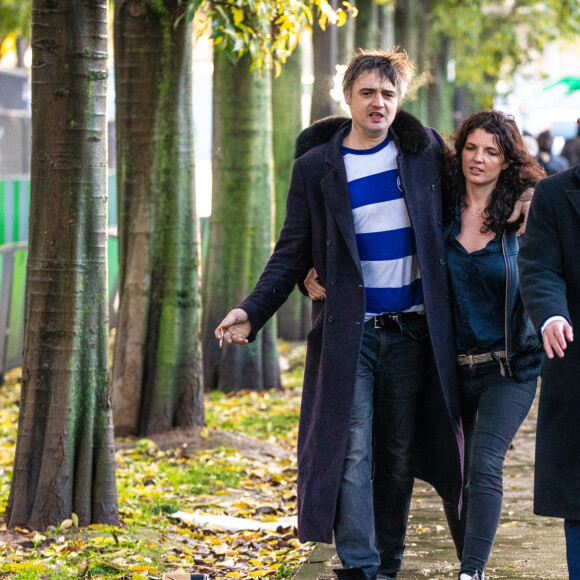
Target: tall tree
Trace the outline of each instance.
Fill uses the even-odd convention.
[[[337,56],[338,64],[343,65],[348,65],[353,55],[355,48],[356,17],[356,9],[354,0],[349,3],[342,2],[342,6],[346,9],[350,16],[343,25],[338,27],[338,39]]]
[[[295,141],[302,128],[302,71],[301,52],[298,47],[287,60],[279,76],[272,79],[273,139],[273,144],[275,187],[275,220],[274,237],[277,238],[282,228],[286,213],[286,201],[294,159]],[[278,329],[280,337],[289,340],[304,340],[310,327],[310,301],[299,292],[294,290],[278,313]]]
[[[251,58],[247,54],[235,62],[227,51],[217,50],[214,54],[213,119],[213,148],[212,163],[213,183],[209,254],[204,283],[204,375],[208,388],[219,388],[226,391],[248,388],[259,390],[280,387],[276,342],[277,335],[275,318],[266,326],[254,343],[243,349],[224,344],[223,350],[219,350],[212,332],[223,317],[225,305],[238,304],[249,292],[257,280],[272,250],[274,197],[273,180],[271,93],[271,75],[251,72]]]
[[[379,31],[379,46],[384,49],[391,49],[395,44],[394,17],[394,2],[390,2],[387,4],[380,4],[378,7]]]
[[[378,7],[375,0],[356,0],[356,6],[358,14],[355,20],[355,48],[371,49],[378,48]]]
[[[334,26],[326,26],[326,19],[322,16],[319,21],[320,26],[313,26],[312,34],[314,81],[312,92],[311,117],[311,122],[337,113],[337,105],[331,94],[335,84],[336,66],[338,62],[338,29]],[[336,8],[339,0],[330,0],[332,8]]]
[[[228,309],[242,300],[255,284],[272,250],[273,234],[274,188],[271,93],[271,75],[266,71],[271,67],[278,71],[296,46],[301,27],[312,22],[310,9],[305,2],[259,0],[243,2],[237,0],[226,5],[208,4],[208,14],[212,22],[212,33],[217,48],[214,52],[213,123],[213,187],[209,250],[203,285],[204,311],[203,325],[204,347],[204,376],[207,388],[224,390],[277,388],[280,384],[276,342],[276,318],[261,332],[255,343],[243,349],[226,345],[220,350],[212,334]],[[321,19],[337,22],[338,17],[326,0],[314,0],[308,3],[320,7]]]
[[[5,517],[8,527],[21,526],[44,529],[76,514],[80,525],[95,523],[117,524],[118,515],[114,470],[114,446],[108,375],[108,324],[106,256],[107,238],[106,120],[107,0],[77,3],[73,0],[34,0],[32,14],[33,65],[32,70],[32,153],[29,246],[25,306],[24,353],[20,410],[14,469]]]
[[[145,435],[204,423],[202,375],[200,341],[199,247],[194,188],[192,113],[192,30],[185,16],[187,6],[179,0],[125,0],[116,2],[114,25],[117,111],[117,171],[119,210],[120,298],[113,368],[113,403],[116,434],[122,435]]]

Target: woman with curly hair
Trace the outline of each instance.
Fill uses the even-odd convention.
[[[516,235],[517,224],[507,222],[519,196],[544,176],[544,171],[528,152],[513,119],[498,111],[484,111],[471,116],[462,123],[454,138],[454,150],[449,151],[446,165],[447,190],[452,200],[446,232],[446,252],[451,283],[458,363],[462,417],[465,437],[465,482],[461,514],[457,514],[457,508],[446,504],[445,511],[461,564],[459,580],[482,579],[499,523],[503,496],[503,464],[507,450],[533,402],[542,359],[540,342],[526,314],[520,297],[517,264],[518,242]]]

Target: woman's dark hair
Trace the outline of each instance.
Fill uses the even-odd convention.
[[[515,203],[521,194],[546,175],[544,170],[528,152],[515,122],[513,118],[499,111],[484,111],[474,114],[465,119],[453,137],[455,149],[447,151],[445,167],[446,171],[446,185],[454,198],[454,204],[465,205],[466,184],[461,164],[462,153],[469,135],[477,129],[482,129],[494,136],[496,144],[504,158],[504,162],[508,164],[507,168],[502,170],[486,210],[487,215],[482,228],[482,233],[493,231],[497,235],[508,229],[515,229],[518,223],[508,224],[507,220],[512,213]]]

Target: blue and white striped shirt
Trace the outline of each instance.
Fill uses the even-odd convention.
[[[343,146],[343,154],[353,213],[355,232],[364,281],[366,301],[366,319],[385,312],[424,311],[423,291],[416,253],[414,235],[400,183],[396,161],[397,152],[394,144],[388,136],[380,145],[368,150],[354,150]]]

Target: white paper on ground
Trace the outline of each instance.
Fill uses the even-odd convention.
[[[265,522],[257,520],[221,515],[197,513],[192,513],[179,511],[171,514],[172,518],[179,519],[188,524],[194,524],[201,527],[210,526],[215,526],[225,531],[234,532],[246,530],[267,531],[274,531],[280,526],[284,528],[297,526],[297,520],[296,516],[281,518],[274,522]]]

